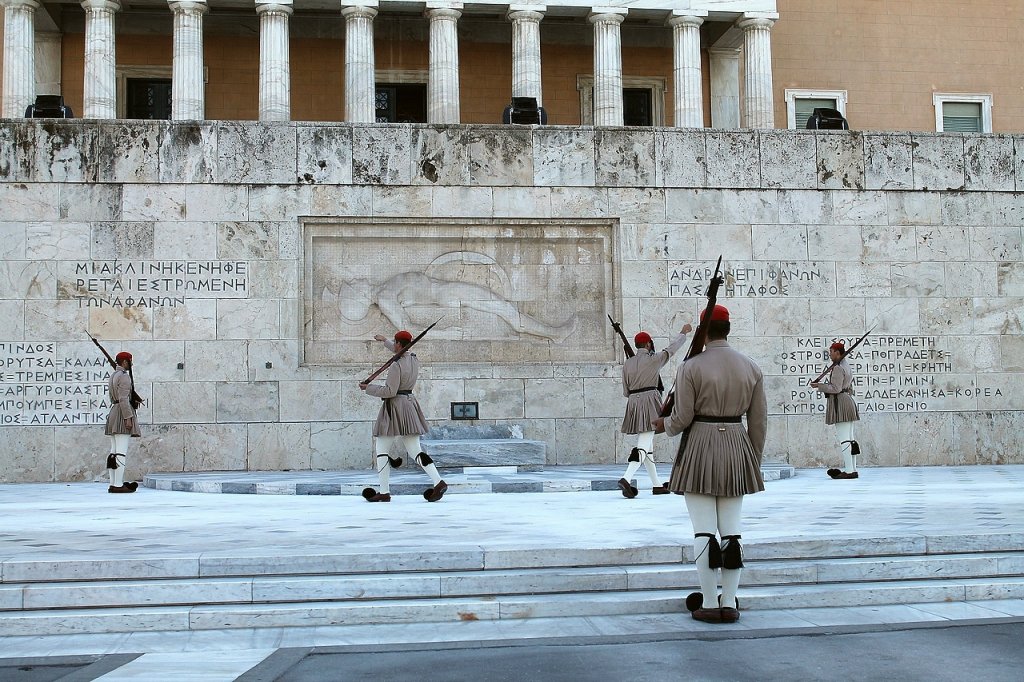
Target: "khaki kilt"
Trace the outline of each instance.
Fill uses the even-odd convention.
[[[412,395],[399,394],[391,398],[382,399],[382,405],[372,431],[373,436],[388,436],[421,435],[429,432],[429,427],[416,398]]]
[[[763,491],[764,484],[760,468],[761,460],[750,441],[745,426],[741,423],[693,422],[689,429],[689,435],[685,450],[677,454],[668,486],[672,492],[692,493],[728,497],[736,497]]]
[[[846,422],[859,421],[859,413],[856,401],[851,393],[846,391],[835,394],[826,394],[826,405],[825,424],[830,425],[842,422]]]

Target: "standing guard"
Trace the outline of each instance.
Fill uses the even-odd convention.
[[[132,363],[132,354],[122,350],[114,359],[116,369],[108,380],[108,395],[111,405],[105,428],[105,434],[110,437],[110,453],[107,458],[107,466],[109,478],[108,493],[135,493],[139,483],[132,481],[125,483],[124,478],[128,446],[131,438],[141,436],[136,413],[135,394],[131,373]]]
[[[662,390],[660,370],[683,345],[687,335],[692,329],[691,324],[685,324],[677,336],[666,349],[656,353],[651,336],[643,330],[633,338],[637,353],[626,359],[622,369],[623,395],[628,398],[621,433],[637,436],[636,446],[629,452],[627,470],[617,483],[624,497],[631,499],[638,495],[638,490],[631,482],[633,476],[643,463],[652,483],[652,495],[668,494],[669,490],[658,477],[653,448],[655,432],[652,423],[660,415]]]
[[[830,378],[825,382],[815,381],[810,383],[811,387],[824,394],[826,398],[825,424],[835,426],[835,439],[844,463],[843,469],[829,468],[826,473],[833,479],[839,480],[860,478],[857,469],[857,457],[860,453],[860,447],[853,435],[854,422],[859,421],[859,411],[853,395],[853,375],[846,358],[848,353],[843,342],[835,342],[830,346],[829,356],[833,363],[828,372]]]
[[[415,342],[408,330],[397,331],[391,344],[384,335],[375,335],[374,339],[382,342],[396,354],[388,364],[388,373],[385,385],[380,386],[369,383],[376,374],[358,386],[367,394],[382,399],[382,405],[372,431],[375,441],[375,467],[378,471],[380,490],[368,486],[361,493],[368,502],[391,502],[389,483],[390,470],[401,466],[403,460],[399,457],[392,457],[394,442],[400,439],[406,451],[427,474],[433,482],[433,486],[422,493],[427,502],[435,502],[441,499],[448,487],[441,478],[431,458],[421,449],[420,436],[428,432],[429,427],[413,392],[418,375],[420,364],[415,354],[407,351]]]

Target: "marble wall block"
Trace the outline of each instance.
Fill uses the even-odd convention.
[[[311,376],[310,367],[300,366],[299,351],[300,341],[296,339],[279,339],[275,340],[252,340],[248,342],[249,381],[276,381],[309,380]],[[267,367],[268,361],[272,366]]]
[[[185,347],[186,357],[198,359],[185,364],[185,381],[244,381],[248,380],[247,361],[247,345],[245,341],[225,340],[187,340]]]
[[[237,183],[266,184],[291,183],[296,181],[297,176],[295,164],[297,156],[296,127],[290,123],[261,122],[257,124],[249,122],[232,122],[220,121],[217,125],[217,176],[226,182]]]
[[[903,443],[899,440],[899,414],[891,413],[863,412],[860,420],[855,426],[854,435],[861,447],[862,452],[858,459],[858,467],[885,466],[900,466],[900,457],[909,456],[909,451],[901,451]],[[841,464],[841,457],[838,452],[838,446],[836,446],[835,453],[828,461],[837,465]],[[819,417],[823,427],[824,423],[823,417]]]
[[[899,225],[895,226],[873,225],[866,225],[860,228],[863,246],[861,258],[864,260],[876,263],[881,263],[902,260],[918,260],[916,227]]]
[[[555,415],[566,417],[582,418],[584,414],[583,379],[538,379],[526,383],[525,389],[527,418],[549,418]]]
[[[722,222],[736,224],[751,224],[756,223],[771,224],[780,222],[780,203],[778,199],[778,191],[773,189],[756,191],[736,190],[727,189],[722,191]]]
[[[717,223],[723,221],[725,195],[723,191],[715,189],[700,190],[692,189],[674,189],[670,188],[665,190],[667,220],[682,223]]]
[[[464,388],[463,399],[467,401],[478,402],[481,418],[488,419],[523,419],[525,415],[525,385],[523,379],[515,378],[504,378],[500,379],[468,379],[464,381]]]
[[[1019,192],[1024,191],[1024,135],[1013,135],[1014,155],[1014,165],[1015,189]]]
[[[784,448],[788,454],[788,463],[797,467],[811,467],[834,466],[838,465],[839,454],[834,442],[834,435],[828,431],[822,415],[782,417],[786,422],[785,430],[788,438]]]
[[[299,296],[299,264],[297,260],[275,260],[271,261],[250,261],[250,282],[249,289],[251,297],[285,299],[293,299]]]
[[[107,121],[96,124],[93,151],[95,155],[97,168],[96,180],[102,183],[154,183],[159,181],[159,149],[165,126],[164,122],[146,121]]]
[[[997,283],[996,264],[992,262],[948,262],[944,264],[945,270],[946,292],[953,295],[990,297],[997,297]]]
[[[0,319],[4,320],[3,330],[0,334],[4,340],[17,341],[23,340],[25,331],[25,316],[26,302],[19,300],[0,300]]]
[[[186,186],[186,219],[193,221],[248,221],[248,185],[202,185],[194,184]]]
[[[489,189],[492,200],[494,217],[524,217],[547,218],[552,217],[551,200],[552,189],[547,187],[494,187]],[[435,193],[433,199],[435,206],[437,197]]]
[[[214,260],[218,258],[217,250],[218,244],[218,223],[210,222],[157,222],[153,223],[153,258],[160,260]]]
[[[312,186],[311,209],[312,214],[316,216],[363,215],[367,216],[373,214],[372,203],[373,188],[366,186],[325,186]]]
[[[432,421],[448,419],[451,413],[450,406],[451,402],[460,402],[466,400],[464,393],[464,381],[458,380],[427,379],[417,381],[415,394],[426,419]]]
[[[1017,334],[1024,333],[1024,299],[1015,297],[994,299],[986,298],[974,298],[974,332],[984,334]]]
[[[809,334],[822,336],[838,334],[859,335],[869,328],[866,322],[866,311],[864,299],[859,298],[836,298],[825,306],[814,306],[809,325]],[[848,292],[854,296],[857,292]]]
[[[533,134],[534,174],[534,183],[539,186],[591,186],[596,184],[596,169],[595,130],[591,128],[542,127],[535,129]]]
[[[373,186],[372,191],[372,211],[374,216],[392,216],[399,217],[431,215],[433,194],[433,187]]]
[[[993,224],[993,204],[992,195],[987,193],[965,192],[951,192],[941,193],[941,208],[942,224],[949,225],[979,226]]]
[[[411,180],[413,184],[431,185],[441,187],[470,185],[469,155],[467,142],[467,133],[459,126],[430,126],[413,128],[411,135]]]
[[[103,434],[104,427],[100,425],[92,426],[66,426],[54,429],[53,481],[109,481],[106,466],[106,458],[110,450],[110,438]],[[130,446],[130,454],[134,453],[134,448]]]
[[[344,417],[341,381],[279,381],[280,419],[285,422],[340,422]]]
[[[1020,336],[1001,336],[998,338],[999,348],[999,367],[1005,371],[1010,372],[1024,372],[1024,337]]]
[[[707,132],[705,140],[707,155],[707,186],[725,188],[757,188],[761,186],[760,169],[760,151],[757,131],[720,131],[712,130]]]
[[[588,378],[584,380],[583,392],[584,406],[584,413],[587,418],[621,418],[625,412],[626,398],[622,396],[622,383],[621,376],[616,377],[598,378]]]
[[[1001,363],[1000,341],[1004,338],[1016,338],[993,335],[976,335],[964,337],[953,337],[949,342],[958,357],[953,359],[959,361],[953,366],[958,367],[962,365],[967,372],[998,372],[1009,371]]]
[[[914,133],[912,137],[914,188],[922,190],[962,190],[965,185],[964,149],[964,136],[959,133]]]
[[[216,384],[208,382],[158,382],[153,384],[153,393],[151,401],[151,408],[153,420],[158,423],[208,423],[217,421]]]
[[[707,170],[707,152],[704,132],[682,129],[661,129],[655,132],[655,147],[656,163],[655,184],[659,187],[686,187],[697,188],[706,186]]]
[[[470,182],[474,185],[525,186],[534,185],[533,148],[533,138],[531,129],[514,129],[498,126],[479,126],[469,131],[465,139],[468,146],[470,165]]]
[[[633,222],[666,222],[667,218],[665,195],[665,190],[652,188],[611,187],[608,190],[608,212],[614,216],[619,216],[621,220]]]
[[[59,189],[59,216],[60,220],[81,221],[117,221],[122,219],[122,204],[123,186],[119,184],[60,184]]]
[[[817,182],[816,145],[816,136],[813,131],[787,130],[761,130],[758,134],[760,149],[760,164],[761,186],[767,188],[802,188],[815,187]]]
[[[25,238],[26,256],[33,260],[69,260],[83,257],[89,253],[90,224],[76,222],[64,222],[51,222],[29,223],[25,224]]]
[[[623,260],[693,260],[695,256],[696,226],[682,224],[641,222],[621,224],[619,232],[620,238],[620,255]]]
[[[5,426],[0,432],[0,452],[5,452],[5,464],[0,470],[0,483],[28,481],[54,481],[54,427],[25,427]]]
[[[1006,135],[986,135],[982,136],[966,135],[964,145],[965,189],[975,191],[1004,191],[1011,192],[1015,190],[1013,137]]]
[[[865,162],[865,188],[870,189],[913,189],[912,139],[909,134],[865,133],[863,137]]]
[[[493,215],[493,201],[490,187],[448,187],[438,186],[431,189],[431,208],[430,215],[437,217],[489,217]]]
[[[1021,463],[1020,435],[1021,423],[1019,414],[1000,412],[981,413],[977,414],[977,463],[993,465],[1004,464],[1016,464]]]
[[[117,308],[94,308],[84,309],[78,308],[78,301],[68,301],[76,308],[87,311],[88,323],[89,328],[103,330],[103,334],[112,338],[138,340],[152,339],[153,319],[153,312],[155,308],[129,307]]]
[[[244,260],[275,259],[279,257],[279,234],[280,226],[278,222],[231,221],[217,223],[217,257],[226,260]]]
[[[570,465],[587,463],[602,464],[611,464],[616,462],[617,451],[615,433],[621,425],[621,416],[617,418],[596,418],[554,419],[554,460],[557,465]],[[552,450],[552,446],[548,445],[548,450]]]
[[[778,222],[785,224],[829,224],[833,222],[833,193],[810,190],[781,190],[777,192],[778,210]]]
[[[931,298],[919,299],[921,333],[929,335],[964,335],[971,334],[974,330],[974,300],[968,297],[951,297],[947,298]]]
[[[107,260],[153,259],[155,255],[155,227],[153,222],[98,222],[92,224],[91,235],[91,254],[93,259]],[[87,250],[71,255],[68,260],[82,259]]]
[[[387,126],[383,127],[363,126],[354,126],[352,132],[352,181],[357,184],[384,185],[408,185],[411,181],[411,126]]]
[[[373,442],[371,422],[337,422],[319,423],[315,422],[310,424],[310,468],[314,470],[359,470],[366,469],[369,473],[373,471]]]
[[[950,413],[951,431],[949,458],[950,464],[955,466],[964,465],[973,465],[977,463],[978,445],[978,439],[977,435],[979,418],[979,413]]]
[[[251,471],[270,470],[310,470],[310,423],[265,424],[251,423],[248,426],[247,469]]]
[[[77,301],[67,300],[44,300],[34,299],[25,301],[25,334],[27,338],[41,340],[57,340],[70,338],[80,334],[82,329],[89,328],[94,329],[99,328],[90,326],[90,310],[85,308],[80,308]],[[117,331],[129,331],[122,327]]]
[[[294,221],[300,216],[310,215],[312,188],[305,185],[262,185],[251,187],[249,193],[249,219],[257,221]]]
[[[805,225],[750,225],[751,241],[751,252],[753,260],[770,260],[805,261],[808,257],[808,246],[807,229]]]
[[[551,192],[551,217],[577,217],[583,215],[594,217],[603,217],[608,215],[608,188],[588,187],[552,187]]]
[[[14,222],[0,221],[0,253],[4,254],[6,259],[11,260],[26,260],[27,248],[27,228],[28,224],[23,222]]]
[[[184,305],[166,306],[154,309],[153,314],[153,337],[159,339],[210,340],[216,339],[217,299],[186,299]]]
[[[940,262],[929,262],[894,263],[891,266],[890,273],[892,285],[891,295],[905,297],[927,297],[942,296],[946,294],[944,264]]]
[[[886,196],[888,211],[888,223],[892,225],[938,225],[941,221],[941,201],[939,192],[888,192]]]
[[[5,125],[0,127],[0,181],[7,182],[22,179],[19,175],[18,162],[27,155],[20,155],[15,152],[18,146],[15,139],[24,135],[25,130],[23,126],[11,126]]]
[[[697,226],[695,233],[696,256],[700,260],[710,261],[710,265],[712,269],[719,256],[723,256],[723,266],[729,261],[737,260],[742,261],[752,260],[751,225],[726,225],[715,225]]]
[[[755,301],[755,333],[759,335],[776,336],[801,336],[809,334],[810,324],[810,302],[805,299],[762,299]]]
[[[279,398],[277,382],[226,382],[217,384],[216,398],[217,402],[217,421],[221,423],[278,421],[279,417]]]
[[[865,186],[865,160],[863,135],[858,132],[816,131],[816,146],[817,188],[822,189],[845,189],[862,190]]]
[[[598,128],[595,134],[596,168],[596,184],[600,186],[617,187],[648,187],[656,185],[655,140],[655,131],[621,130]]]
[[[99,162],[94,149],[97,130],[94,126],[81,123],[66,125],[44,122],[34,126],[34,142],[32,147],[34,151],[33,180],[37,182],[64,182],[87,183],[96,181]]]
[[[342,408],[347,420],[372,422],[376,420],[381,406],[380,400],[367,395],[357,385],[376,368],[367,368],[364,376],[356,379],[341,382]]]
[[[838,291],[854,291],[863,296],[887,296],[891,294],[891,282],[890,265],[886,263],[836,263],[836,279]]]
[[[298,182],[310,184],[327,184],[346,185],[352,183],[353,151],[353,129],[349,126],[328,126],[310,123],[297,123],[296,128],[296,147],[297,153],[296,174]]]
[[[1016,262],[1009,263],[999,263],[997,269],[997,289],[1000,296],[1024,296],[1024,264]]]
[[[873,328],[879,333],[906,334],[916,335],[922,333],[920,319],[920,299],[913,297],[903,298],[895,295],[890,297],[865,299],[866,328]]]
[[[217,143],[217,124],[213,122],[168,122],[162,129],[159,150],[159,171],[161,183],[210,183],[221,181],[217,169],[218,150]]]
[[[177,472],[184,471],[184,440],[182,427],[175,425],[153,425],[144,427],[144,438],[134,439],[129,448],[126,464],[125,480],[141,480],[146,473],[161,471]]]
[[[978,409],[997,411],[1013,411],[1010,415],[1015,418],[1019,417],[1019,412],[1024,404],[1024,378],[1018,373],[1001,372],[1003,373],[991,373],[979,376],[978,385],[982,392],[978,398]],[[1018,452],[1015,458],[1016,463],[1022,461],[1021,456]]]
[[[177,221],[184,220],[186,216],[186,185],[123,185],[121,216],[123,220],[134,221]]]
[[[1005,226],[1020,227],[1024,226],[1024,194],[1007,192],[990,194],[992,205],[992,224],[996,226]]]
[[[4,206],[3,221],[59,221],[59,185],[50,183],[0,183],[0,205]]]
[[[621,289],[623,296],[644,298],[654,296],[663,296],[668,294],[668,285],[669,265],[665,262],[625,261],[620,264],[621,280]]]
[[[217,335],[219,339],[275,339],[280,337],[281,331],[279,303],[276,299],[219,299],[217,303]]]
[[[55,263],[47,261],[5,260],[0,262],[0,299],[54,299],[57,295],[57,276]]]
[[[851,192],[833,192],[833,219],[836,224],[845,225],[888,225],[888,208],[885,193],[878,191]]]
[[[245,424],[197,424],[182,426],[185,471],[244,470],[246,466],[247,442],[247,428]]]

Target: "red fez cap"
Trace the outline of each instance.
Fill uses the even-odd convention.
[[[407,344],[412,341],[412,337],[411,333],[405,330],[399,330],[394,336],[394,340],[398,342],[402,342],[403,344]]]
[[[715,305],[711,312],[709,317],[705,320],[706,309],[701,312],[700,318],[702,322],[717,321],[729,321],[729,311],[723,306],[719,305]]]
[[[126,351],[123,351],[118,353],[115,357],[115,362],[119,363],[124,360],[132,361],[132,354]]]
[[[845,353],[845,347],[843,342],[839,341],[834,343],[830,345],[830,350],[838,350]]]
[[[648,344],[652,343],[652,338],[647,332],[641,331],[635,335],[634,342],[635,340],[635,346],[639,348],[644,347]]]

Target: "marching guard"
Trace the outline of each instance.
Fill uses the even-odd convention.
[[[132,361],[132,354],[123,350],[114,358],[116,369],[108,380],[108,395],[111,405],[105,427],[105,433],[110,439],[110,453],[107,458],[107,465],[109,480],[108,493],[135,493],[139,483],[132,481],[125,483],[124,479],[127,454],[130,438],[142,437],[133,403],[134,389],[131,373]]]
[[[830,346],[829,356],[833,364],[828,372],[829,378],[826,382],[813,381],[810,386],[826,396],[825,424],[835,426],[835,441],[843,460],[843,469],[829,468],[826,473],[834,480],[855,479],[859,478],[857,467],[857,457],[860,453],[860,447],[853,435],[854,422],[859,421],[859,413],[856,401],[853,396],[853,374],[846,359],[847,353],[843,342],[835,342]]]

